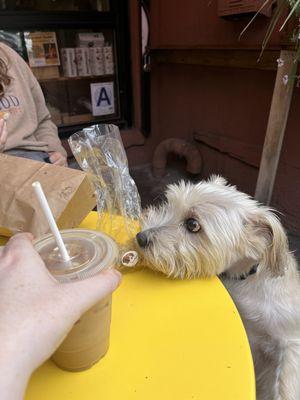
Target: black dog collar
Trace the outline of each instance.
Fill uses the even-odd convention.
[[[224,272],[218,276],[223,277],[235,280],[243,280],[247,279],[250,275],[252,275],[256,273],[258,268],[258,264],[257,264],[253,266],[248,273],[245,273],[239,276],[235,277],[231,277],[225,272]]]

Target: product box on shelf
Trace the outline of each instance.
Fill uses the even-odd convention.
[[[91,71],[92,75],[98,76],[103,75],[105,74],[104,63],[103,48],[101,47],[92,47],[90,48],[89,49],[89,59]]]
[[[89,49],[85,47],[78,47],[76,48],[75,49],[76,59],[77,71],[79,76],[89,76],[91,75],[91,71],[89,59]]]
[[[69,77],[76,77],[77,75],[77,68],[76,61],[75,48],[62,48],[61,51],[61,58],[64,76]]]
[[[113,54],[113,50],[112,46],[104,46],[103,48],[104,64],[105,74],[114,74],[114,65]]]
[[[104,35],[100,32],[96,33],[78,33],[77,38],[77,43],[79,47],[103,47],[104,45]]]

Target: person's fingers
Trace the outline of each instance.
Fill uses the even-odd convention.
[[[52,164],[62,166],[67,166],[67,161],[65,157],[60,153],[59,152],[49,153],[49,159]]]
[[[28,239],[32,242],[34,239],[34,235],[32,233],[28,232],[26,232],[22,233],[22,234],[26,235]]]
[[[60,158],[60,154],[56,152],[52,153],[49,154],[49,159],[52,164],[55,164],[59,159]]]
[[[14,257],[17,258],[24,258],[24,262],[29,260],[25,258],[29,256],[31,257],[34,255],[38,256],[38,254],[35,250],[32,243],[33,239],[33,235],[30,233],[19,233],[11,237],[7,243],[4,248],[4,252],[6,255],[9,254]]]
[[[87,310],[98,301],[114,291],[119,285],[121,281],[121,276],[120,272],[113,269],[110,269],[85,280],[69,283],[71,284],[64,284],[60,287],[64,290],[71,300],[75,298],[80,313],[81,313]]]
[[[33,240],[33,236],[31,233],[27,232],[21,232],[23,233],[18,233],[12,236],[8,241],[6,245],[6,247],[18,246],[26,244],[26,245],[30,244],[30,246],[32,246],[31,243]]]
[[[29,237],[27,233],[20,233],[11,237],[6,244],[4,250],[5,254],[10,253],[15,256],[20,255],[18,254],[22,252],[24,253],[32,249],[32,241],[30,237]]]
[[[52,163],[55,165],[63,166],[64,165],[64,161],[61,157],[60,159],[58,159],[54,162]]]
[[[66,160],[63,156],[62,158],[58,160],[54,163],[54,165],[65,166],[63,167],[67,166]]]
[[[0,144],[5,144],[5,143],[7,139],[7,129],[6,124],[4,119],[0,119]]]

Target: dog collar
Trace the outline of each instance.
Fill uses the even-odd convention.
[[[256,273],[258,268],[258,264],[254,265],[251,269],[246,275],[244,274],[237,278],[239,280],[245,280],[247,277]]]
[[[253,266],[248,273],[245,273],[241,275],[236,277],[232,277],[230,276],[225,272],[224,272],[218,276],[228,278],[234,280],[244,280],[248,278],[251,275],[255,274],[257,272],[258,266],[260,264],[257,264]]]

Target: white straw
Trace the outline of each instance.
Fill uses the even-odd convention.
[[[65,262],[71,261],[70,260],[70,258],[56,223],[46,198],[42,188],[40,182],[37,181],[32,184],[44,214],[47,220],[52,233],[54,236],[62,257]]]

